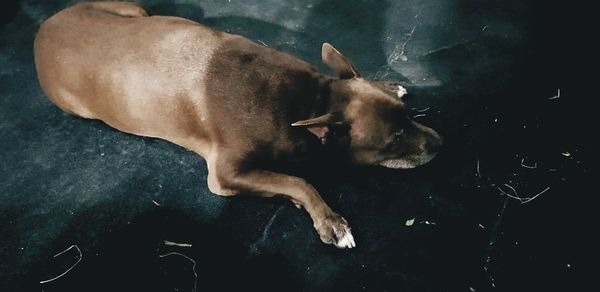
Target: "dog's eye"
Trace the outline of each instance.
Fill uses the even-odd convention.
[[[336,125],[330,127],[331,134],[334,136],[347,136],[350,129],[347,125]]]
[[[394,133],[395,138],[395,142],[398,142],[402,140],[404,136],[405,131],[403,130],[405,129],[402,129],[398,130],[398,131]]]

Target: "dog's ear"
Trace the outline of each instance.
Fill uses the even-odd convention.
[[[331,127],[338,125],[343,125],[343,122],[341,114],[332,113],[328,113],[311,119],[297,121],[291,124],[291,126],[296,127],[304,127],[313,134],[320,140],[322,144],[326,144],[329,136],[331,132]]]
[[[340,78],[345,79],[349,79],[362,76],[358,72],[352,65],[347,58],[343,55],[329,43],[323,43],[322,48],[322,61],[332,69],[338,73]]]

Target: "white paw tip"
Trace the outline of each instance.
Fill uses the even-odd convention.
[[[339,248],[352,248],[356,246],[354,239],[350,231],[347,231],[344,235],[335,245]]]

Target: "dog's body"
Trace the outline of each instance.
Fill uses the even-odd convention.
[[[257,44],[239,36],[216,31],[189,20],[174,17],[150,16],[138,5],[124,2],[95,2],[77,4],[58,13],[43,23],[36,37],[34,48],[36,67],[42,88],[55,104],[65,111],[86,118],[99,119],[124,132],[165,139],[194,151],[206,159],[209,171],[208,184],[211,191],[220,195],[234,195],[240,193],[255,193],[263,196],[284,195],[308,211],[322,240],[342,248],[356,246],[346,221],[328,207],[313,187],[303,179],[253,167],[257,162],[294,159],[308,156],[318,143],[334,143],[347,150],[350,159],[359,164],[376,164],[397,168],[415,167],[430,160],[441,140],[433,130],[411,121],[406,116],[400,96],[406,92],[401,86],[365,81],[341,54],[327,43],[322,46],[323,61],[341,74],[339,78],[322,75],[309,64],[291,56]],[[348,129],[347,133],[335,136],[334,129]]]

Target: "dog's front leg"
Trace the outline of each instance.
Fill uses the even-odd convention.
[[[209,164],[209,171],[208,182],[210,190],[214,193],[221,195],[234,195],[242,193],[252,193],[267,197],[278,195],[282,195],[287,197],[295,203],[304,207],[312,218],[314,225],[322,241],[328,244],[333,244],[339,248],[351,248],[356,246],[355,242],[347,222],[343,217],[331,210],[314,188],[314,187],[301,178],[263,170],[251,170],[241,171],[234,167],[221,164],[217,166]]]

